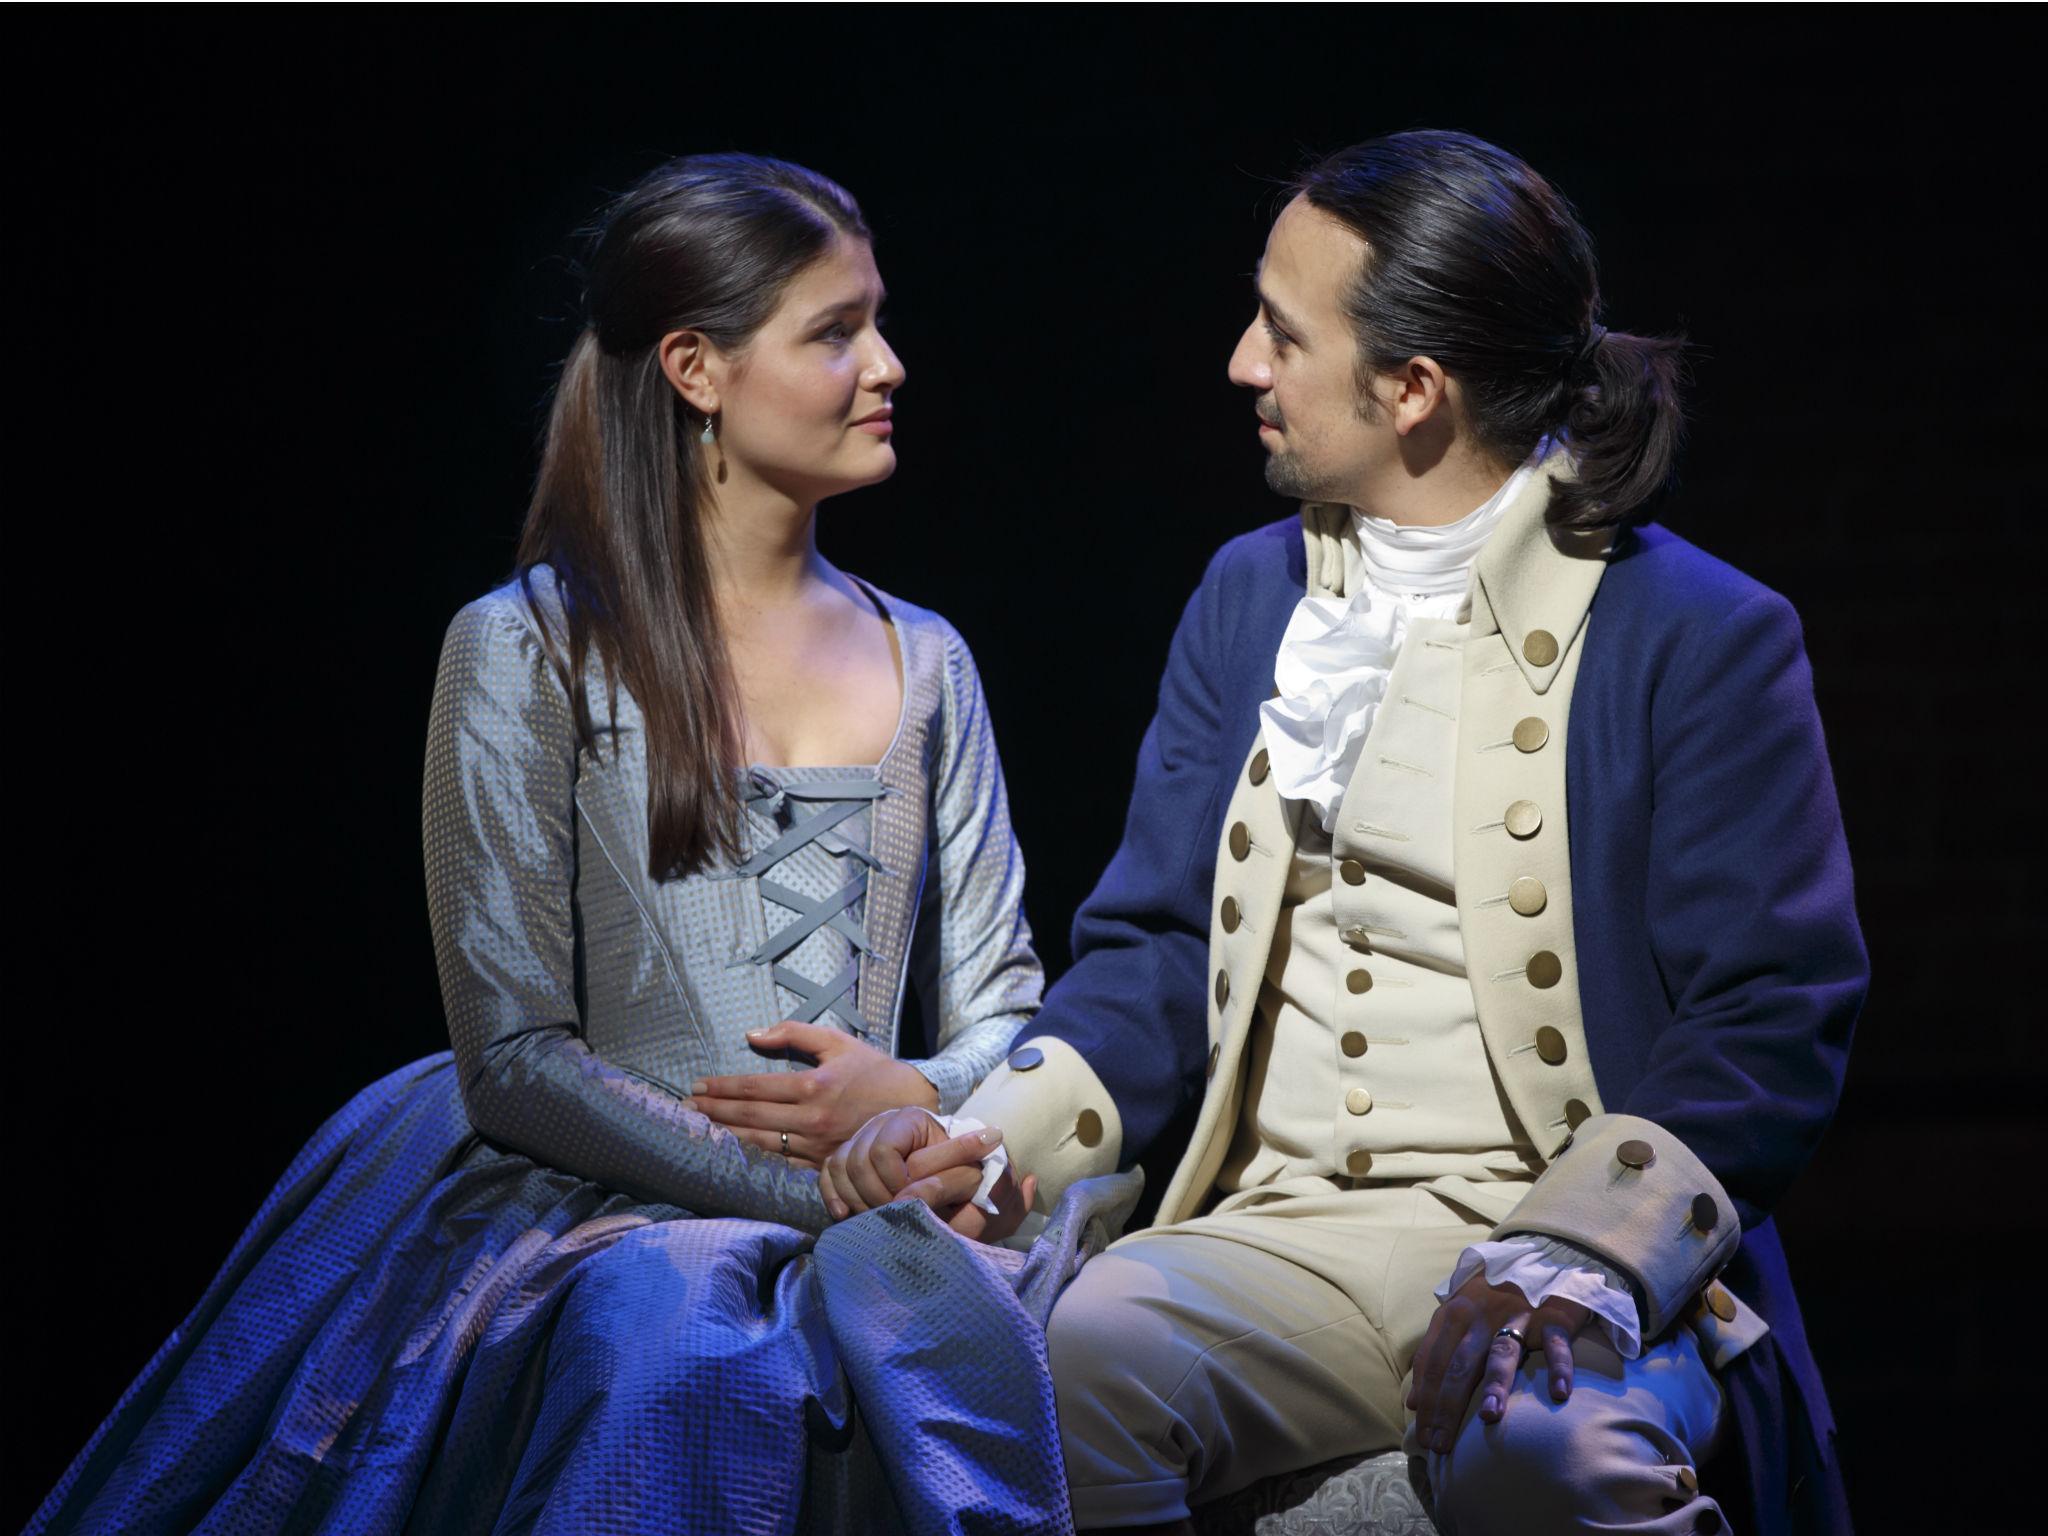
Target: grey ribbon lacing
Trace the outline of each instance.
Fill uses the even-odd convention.
[[[833,828],[888,792],[876,779],[858,779],[782,785],[759,773],[750,771],[743,799],[783,828],[779,836],[734,870],[737,875],[757,878],[762,896],[796,917],[732,964],[766,964],[774,982],[803,1000],[791,1016],[797,1022],[813,1023],[829,1010],[856,1035],[873,1038],[851,1000],[858,981],[860,959],[874,949],[863,926],[849,909],[865,895],[869,871],[883,867],[868,851],[833,833]],[[851,879],[827,897],[812,899],[767,877],[768,872],[814,841],[831,854],[851,855],[860,867]],[[815,932],[827,926],[851,943],[854,955],[830,982],[819,984],[779,962]],[[797,806],[824,801],[822,809],[800,816]]]

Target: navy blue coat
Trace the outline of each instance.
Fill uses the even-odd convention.
[[[1813,1152],[1833,1114],[1868,975],[1843,832],[1798,620],[1783,597],[1652,523],[1621,537],[1589,610],[1566,742],[1573,918],[1586,1040],[1604,1108],[1650,1118],[1679,1136],[1718,1178],[1742,1216],[1744,1241],[1722,1280],[1770,1323],[1771,1332],[1722,1373],[1730,1411],[1720,1453],[1701,1475],[1741,1530],[1836,1532],[1850,1527],[1829,1411],[1770,1210]],[[1222,818],[1268,697],[1277,645],[1307,581],[1302,527],[1290,518],[1233,539],[1217,553],[1179,623],[1139,761],[1123,842],[1073,924],[1074,963],[1024,1034],[1061,1036],[1077,1048],[1117,1102],[1125,1161],[1172,1167],[1206,1085],[1209,913]]]

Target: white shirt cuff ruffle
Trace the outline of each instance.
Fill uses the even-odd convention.
[[[1577,1302],[1598,1317],[1617,1353],[1624,1359],[1636,1359],[1641,1353],[1640,1319],[1634,1297],[1618,1274],[1592,1255],[1563,1240],[1530,1235],[1472,1244],[1464,1248],[1450,1277],[1434,1290],[1440,1301],[1452,1294],[1483,1266],[1489,1284],[1517,1286],[1533,1308],[1553,1296]],[[1541,1347],[1532,1339],[1531,1350]]]
[[[971,1200],[974,1205],[992,1215],[997,1213],[997,1207],[991,1197],[991,1190],[1010,1164],[1007,1144],[999,1144],[983,1159],[981,1181]],[[948,1115],[926,1110],[950,1138],[985,1129],[985,1123],[970,1116]]]

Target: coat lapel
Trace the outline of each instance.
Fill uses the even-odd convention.
[[[1581,1016],[1571,905],[1566,756],[1571,693],[1583,652],[1588,612],[1605,566],[1606,536],[1553,535],[1544,521],[1551,475],[1538,473],[1505,512],[1502,525],[1478,557],[1461,692],[1454,831],[1455,889],[1467,966],[1482,1034],[1506,1096],[1539,1154],[1549,1160],[1582,1120],[1601,1111]]]
[[[1261,731],[1236,778],[1220,837],[1212,895],[1208,983],[1208,1084],[1191,1141],[1163,1197],[1156,1221],[1163,1224],[1196,1215],[1214,1182],[1233,1135],[1241,1102],[1245,1053],[1299,830],[1300,804],[1282,799],[1271,776]]]

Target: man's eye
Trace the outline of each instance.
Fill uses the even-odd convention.
[[[1277,328],[1270,319],[1263,319],[1262,324],[1269,339],[1275,347],[1284,347],[1290,344],[1291,338],[1285,333]]]

